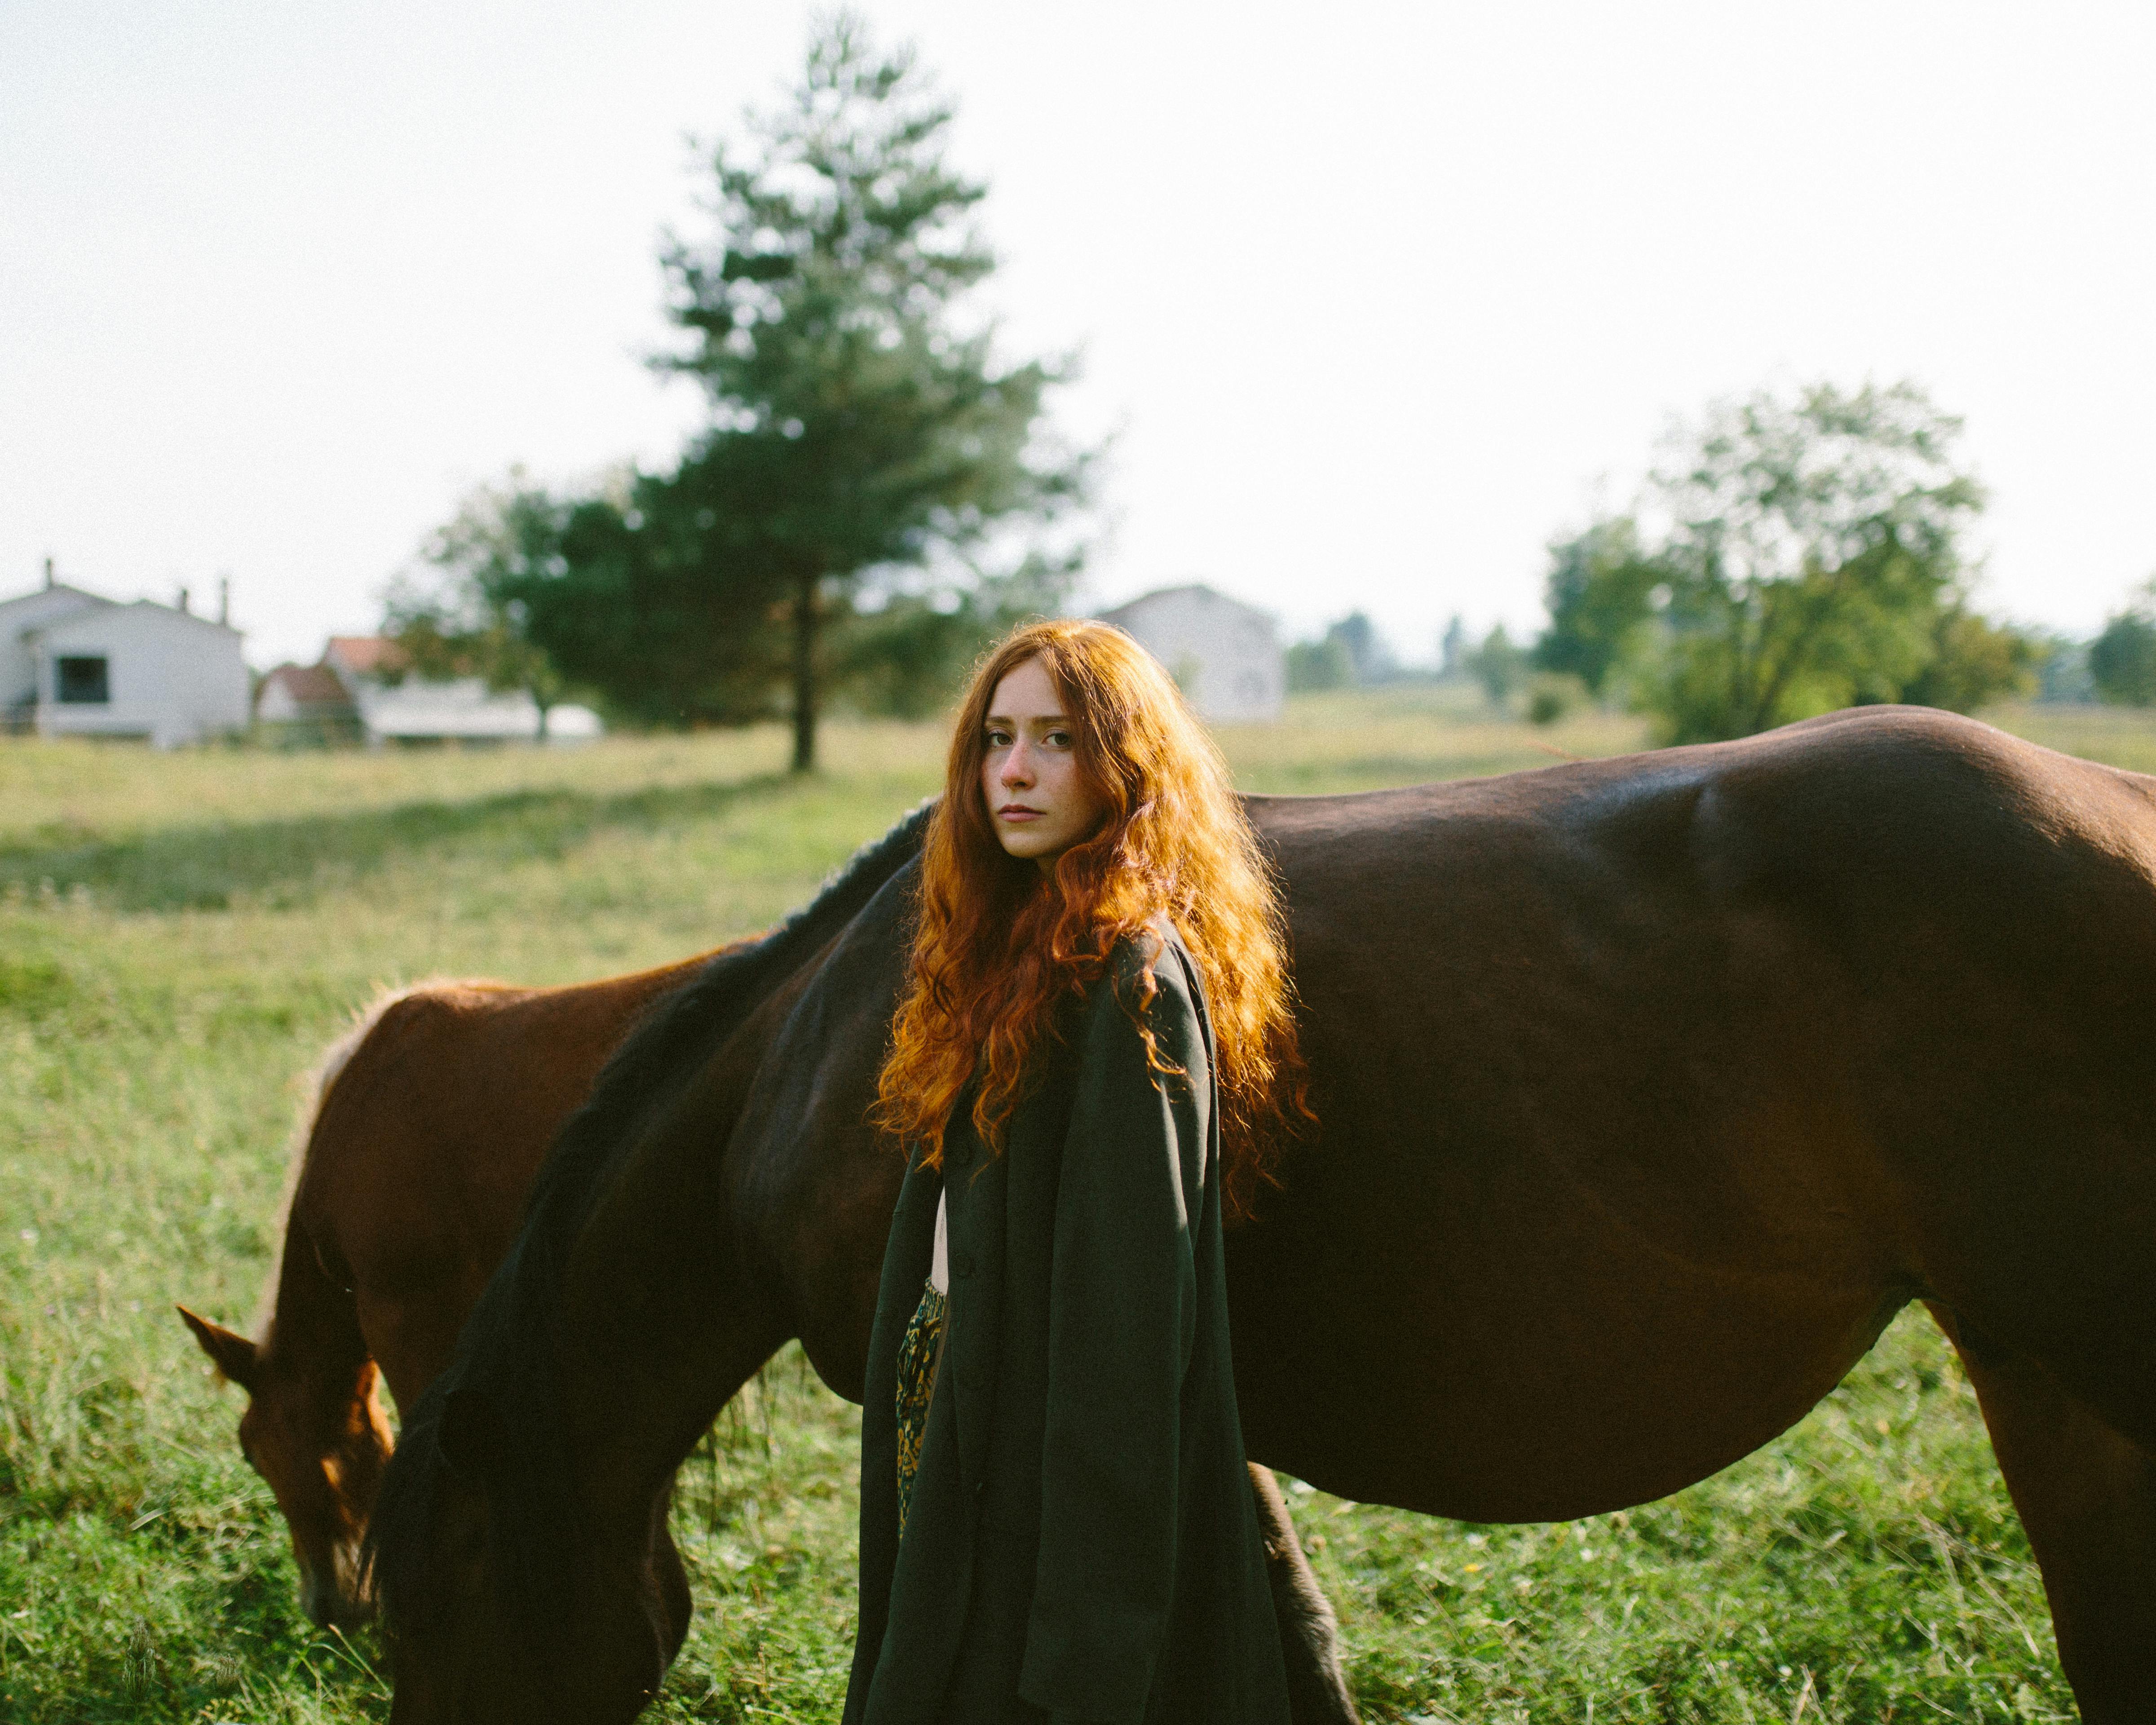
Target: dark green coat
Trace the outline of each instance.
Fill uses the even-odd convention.
[[[1128,1011],[1141,955],[1126,942],[1103,983],[1059,1020],[1065,1036],[1041,1085],[1012,1118],[1003,1156],[987,1155],[968,1122],[953,1121],[943,1170],[911,1168],[894,1214],[871,1337],[863,1426],[860,1621],[844,1715],[845,1725],[994,1725],[1049,1717],[1103,1725],[1287,1725],[1281,1652],[1240,1430],[1229,1357],[1209,1031],[1194,967],[1172,937],[1159,954],[1148,1020],[1163,1055],[1190,1078],[1163,1081],[1152,1072]],[[950,1285],[945,1334],[902,1553],[896,1532],[895,1374],[900,1344],[930,1269],[937,1202],[947,1178]]]

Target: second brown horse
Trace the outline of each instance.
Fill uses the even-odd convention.
[[[701,957],[630,975],[567,988],[530,988],[481,981],[440,981],[410,987],[377,1000],[322,1057],[291,1173],[280,1266],[249,1337],[180,1307],[181,1315],[223,1375],[249,1393],[239,1435],[244,1454],[273,1490],[292,1538],[304,1609],[315,1622],[348,1627],[372,1615],[360,1555],[377,1487],[393,1445],[381,1388],[408,1410],[449,1358],[463,1322],[516,1233],[531,1183],[553,1137],[643,1009],[697,970]]]

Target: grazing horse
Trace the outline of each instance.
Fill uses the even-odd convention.
[[[1738,742],[1415,789],[1250,803],[1282,884],[1322,1140],[1302,1147],[1229,1253],[1238,1389],[1250,1454],[1345,1497],[1480,1521],[1543,1521],[1617,1510],[1702,1479],[1784,1430],[1832,1389],[1907,1301],[1928,1301],[1964,1358],[2046,1585],[2065,1671],[2091,1725],[2156,1714],[2156,779],[2058,756],[1974,722],[1918,709],[1871,709]],[[408,1425],[377,1501],[372,1547],[397,1660],[396,1720],[626,1721],[649,1699],[685,1630],[687,1594],[664,1517],[672,1475],[721,1404],[790,1335],[839,1393],[859,1398],[879,1262],[901,1166],[863,1122],[903,965],[916,824],[899,829],[765,942],[714,962],[629,1036],[547,1158],[522,1233]]]
[[[393,1445],[379,1389],[407,1411],[452,1355],[458,1330],[517,1231],[529,1186],[554,1136],[642,1009],[693,973],[702,958],[567,988],[524,988],[485,982],[430,982],[383,997],[329,1050],[317,1067],[306,1135],[293,1161],[282,1254],[255,1341],[180,1307],[180,1314],[223,1377],[249,1392],[239,1432],[244,1453],[271,1487],[292,1536],[304,1609],[315,1622],[350,1627],[371,1615],[360,1556],[374,1495]]]

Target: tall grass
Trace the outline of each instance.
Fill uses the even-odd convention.
[[[320,1634],[298,1615],[282,1523],[231,1439],[240,1398],[220,1389],[170,1310],[175,1299],[244,1323],[272,1264],[274,1214],[301,1071],[376,988],[441,973],[565,981],[661,962],[765,925],[808,896],[829,870],[935,785],[941,742],[932,727],[834,726],[824,775],[788,781],[777,732],[606,742],[583,751],[290,756],[0,743],[0,1719],[351,1722],[388,1714],[372,1637]],[[1921,1320],[1904,1319],[1830,1400],[1792,1433],[1729,1472],[1666,1502],[1571,1527],[1469,1527],[1295,1491],[1297,1519],[1343,1618],[1365,1715],[1376,1721],[2034,1719],[2071,1717],[2035,1573],[1952,1356]],[[831,1717],[842,1690],[850,1635],[857,1421],[789,1349],[728,1409],[684,1471],[675,1512],[700,1609],[658,1714],[736,1721]],[[1407,692],[1300,701],[1282,725],[1226,732],[1223,742],[1248,788],[1302,792],[1440,778],[1611,752],[1638,741],[1631,721],[1589,716],[1545,733]],[[2070,740],[2119,756],[2156,757],[2156,728],[2078,718]]]

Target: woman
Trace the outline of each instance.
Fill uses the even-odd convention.
[[[1122,634],[1100,624],[1057,621],[1019,629],[987,659],[963,706],[925,851],[912,966],[880,1087],[880,1118],[911,1155],[887,1245],[870,1347],[864,1428],[860,1626],[844,1715],[849,1725],[992,1725],[1040,1720],[1093,1725],[1284,1725],[1289,1715],[1281,1646],[1240,1437],[1230,1364],[1221,1240],[1222,1209],[1246,1208],[1300,1097],[1300,1069],[1271,887],[1215,751],[1159,666]]]

